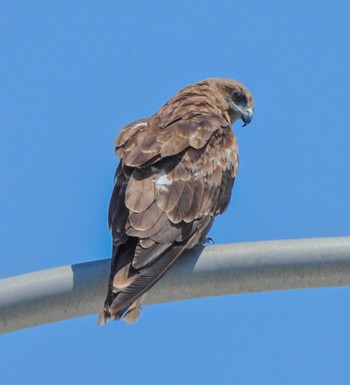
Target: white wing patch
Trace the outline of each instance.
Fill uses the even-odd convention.
[[[161,192],[167,192],[168,190],[168,186],[172,185],[173,182],[168,178],[164,171],[161,171],[161,172],[154,181],[155,181],[156,188]]]
[[[142,122],[135,124],[132,128],[142,127],[143,126],[147,126],[147,123],[143,122]]]
[[[200,175],[199,171],[195,169],[195,170],[192,171],[192,174],[195,179],[197,179],[201,176]]]

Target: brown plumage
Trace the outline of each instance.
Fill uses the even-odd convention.
[[[116,172],[116,180],[109,208],[109,225],[112,231],[113,243],[111,270],[106,301],[99,317],[99,324],[103,324],[109,318],[118,319],[122,317],[129,323],[137,321],[139,315],[143,294],[156,283],[184,251],[204,242],[216,215],[224,212],[228,206],[234,181],[238,171],[238,151],[237,142],[231,127],[235,120],[240,119],[247,125],[252,118],[254,107],[253,97],[243,85],[234,80],[213,78],[188,86],[180,91],[153,115],[149,118],[137,120],[123,128],[116,139],[116,153],[121,160]]]

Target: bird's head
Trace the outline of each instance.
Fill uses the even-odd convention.
[[[253,117],[254,107],[254,101],[252,96],[248,90],[241,84],[237,83],[234,87],[230,89],[227,100],[230,108],[229,113],[232,120],[240,119],[244,122],[243,126],[248,125],[251,121]]]
[[[207,79],[213,82],[219,91],[223,99],[224,104],[223,108],[228,114],[232,124],[234,121],[239,119],[243,121],[243,126],[248,125],[251,121],[253,117],[254,109],[254,100],[252,95],[246,87],[238,81],[229,79]]]

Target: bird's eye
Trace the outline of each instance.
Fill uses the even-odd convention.
[[[234,90],[231,95],[232,99],[235,104],[243,104],[247,103],[247,100],[245,95],[242,91],[238,90]]]

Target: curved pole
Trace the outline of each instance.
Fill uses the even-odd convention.
[[[176,264],[146,295],[145,304],[150,304],[211,296],[290,289],[338,286],[350,286],[350,237],[305,239],[228,244],[197,248],[191,251]],[[13,277],[0,280],[0,333],[4,333],[56,321],[97,313],[102,306],[106,292],[110,260],[100,260],[91,262],[56,268]]]

